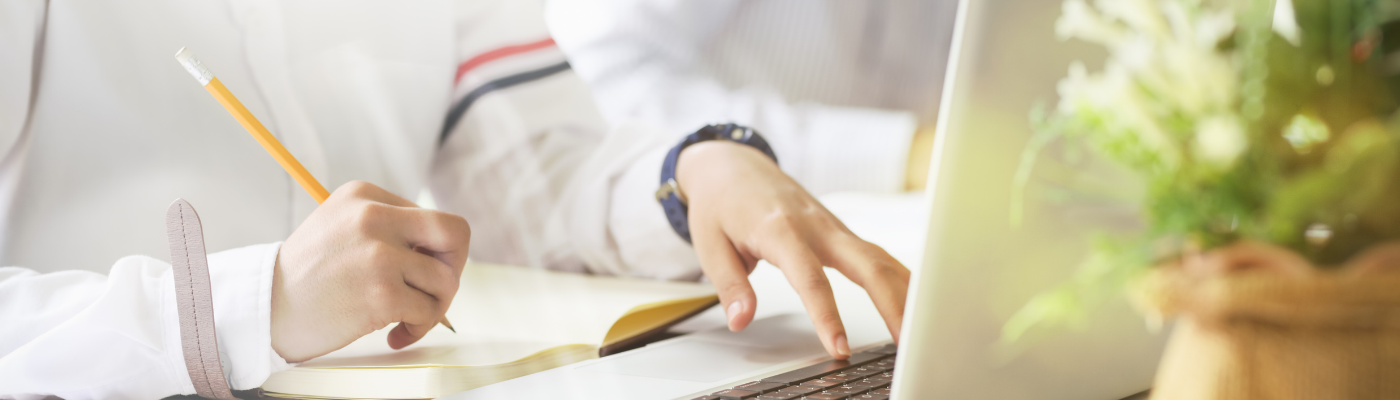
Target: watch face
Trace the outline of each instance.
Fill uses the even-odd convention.
[[[751,130],[749,129],[737,126],[734,126],[732,130],[729,133],[729,139],[733,141],[740,142],[744,142],[748,140],[751,135]]]

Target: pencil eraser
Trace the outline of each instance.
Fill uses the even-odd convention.
[[[199,62],[187,48],[181,47],[174,56],[190,74],[199,81],[201,85],[206,85],[213,79],[213,75],[203,64]]]

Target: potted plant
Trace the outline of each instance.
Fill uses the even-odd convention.
[[[1125,287],[1151,321],[1177,320],[1152,393],[1158,399],[1400,398],[1400,113],[1396,113],[1400,79],[1400,4],[1376,0],[1131,0],[1066,0],[1055,31],[1061,38],[1084,40],[1106,46],[1109,56],[1100,72],[1077,62],[1058,86],[1059,102],[1053,109],[1032,111],[1036,133],[1028,147],[1016,185],[1023,188],[1044,145],[1056,141],[1079,144],[1132,170],[1146,184],[1143,211],[1147,229],[1133,237],[1107,237],[1099,240],[1073,280],[1033,299],[1004,326],[1004,340],[1014,340],[1037,326],[1062,322]]]

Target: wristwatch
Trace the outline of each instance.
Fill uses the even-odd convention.
[[[710,140],[724,140],[747,145],[756,148],[776,162],[777,158],[766,140],[755,129],[732,123],[706,126],[689,135],[669,151],[663,163],[660,179],[660,187],[654,194],[662,206],[673,229],[687,242],[692,242],[688,222],[688,210],[687,201],[675,178],[676,166],[680,153],[688,146]]]

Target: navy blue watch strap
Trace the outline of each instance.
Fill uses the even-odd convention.
[[[777,158],[770,146],[760,134],[751,128],[736,124],[728,124],[708,125],[689,135],[669,151],[663,163],[660,179],[661,186],[656,193],[657,200],[661,203],[668,219],[675,232],[687,242],[692,242],[688,222],[688,206],[675,178],[676,166],[680,153],[690,145],[711,140],[725,140],[747,145],[756,148],[776,162]]]

